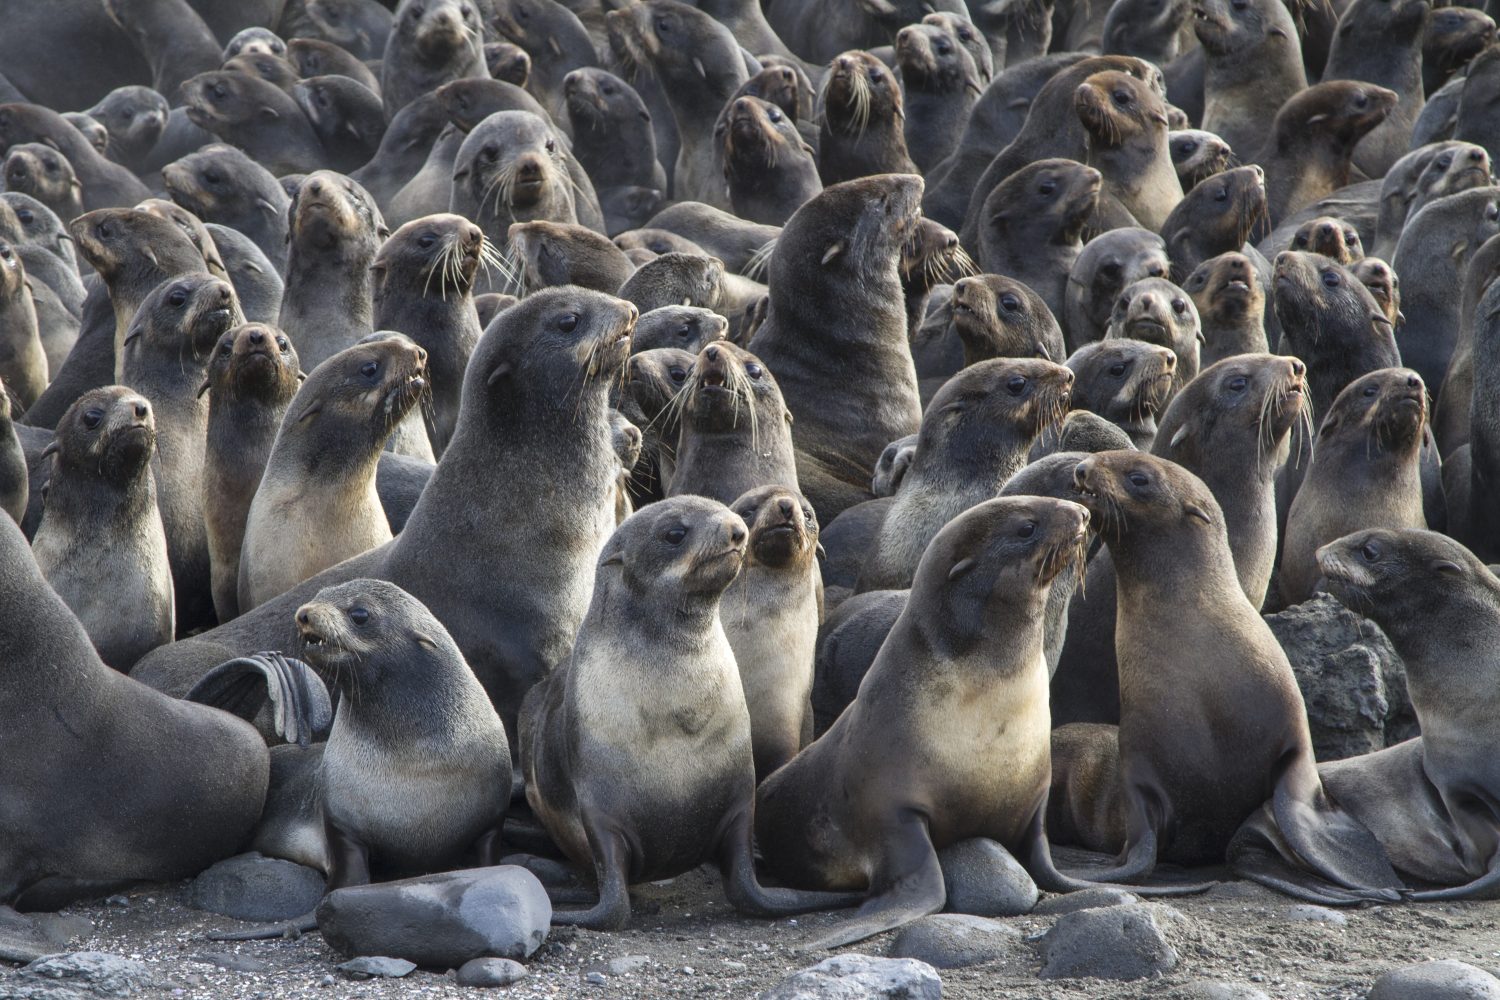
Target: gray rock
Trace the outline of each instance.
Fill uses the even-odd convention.
[[[1268,995],[1257,989],[1242,984],[1205,980],[1196,980],[1185,984],[1168,995],[1168,1000],[1269,1000]]]
[[[1454,960],[1428,962],[1395,970],[1378,979],[1368,996],[1368,1000],[1500,1000],[1500,980],[1472,965]]]
[[[416,969],[416,964],[403,959],[379,956],[366,956],[353,959],[337,966],[338,970],[350,978],[355,980],[377,978],[396,979],[404,977]]]
[[[1286,919],[1296,922],[1321,923],[1342,927],[1348,925],[1348,918],[1344,913],[1325,907],[1310,905],[1296,905],[1288,908],[1286,912]]]
[[[445,873],[385,883],[339,889],[326,896],[316,911],[319,926],[330,945],[348,955],[385,955],[404,958],[423,966],[454,969],[477,957],[525,958],[534,952],[548,936],[552,911],[545,889],[531,872],[515,866],[498,866]]]
[[[848,952],[828,959],[811,968],[799,971],[760,995],[759,1000],[940,1000],[942,993],[941,981],[936,971],[925,963],[911,959],[881,958]]]
[[[652,963],[650,956],[639,954],[619,956],[589,966],[587,971],[596,971],[610,977],[616,977],[644,971],[649,968]]]
[[[225,970],[252,974],[264,973],[270,970],[270,964],[247,955],[229,952],[207,952],[193,957],[194,961],[214,966]]]
[[[887,953],[888,957],[917,959],[939,969],[963,967],[1013,958],[1019,963],[1029,963],[1031,955],[1020,931],[992,919],[960,914],[942,914],[923,918],[908,924],[900,930]]]
[[[1074,892],[1049,897],[1039,902],[1031,911],[1033,915],[1060,915],[1090,909],[1130,904],[1140,902],[1140,898],[1129,892],[1119,889],[1099,887],[1081,890]]]
[[[101,952],[77,952],[45,956],[30,963],[21,972],[22,976],[38,982],[49,980],[104,996],[129,996],[149,986],[153,978],[147,966],[141,962],[118,955]]]
[[[938,853],[947,895],[946,912],[991,917],[1017,916],[1028,913],[1036,905],[1039,895],[1037,887],[1025,870],[1000,843],[986,838],[972,838],[951,845]]]
[[[1043,978],[1090,978],[1133,980],[1171,971],[1178,963],[1178,954],[1164,936],[1152,910],[1137,903],[1078,911],[1063,915],[1041,939],[1040,950],[1043,964],[1039,975]]]
[[[1416,735],[1416,722],[1407,692],[1404,664],[1378,626],[1349,610],[1328,595],[1320,594],[1302,603],[1265,618],[1289,658],[1306,704],[1315,753],[1319,760],[1332,760],[1371,752]]]
[[[312,911],[325,891],[325,879],[316,870],[282,859],[266,858],[254,852],[230,858],[213,865],[192,881],[189,892],[189,903],[195,908],[242,920],[261,921],[288,920]]]
[[[593,972],[588,972],[584,977],[585,982],[590,985],[601,986],[608,984],[608,977],[602,973],[595,971]]]
[[[511,985],[526,977],[527,971],[524,966],[510,959],[496,958],[479,958],[466,963],[457,971],[456,980],[459,986],[474,987],[502,987]]]
[[[62,951],[71,941],[91,932],[93,924],[86,919],[55,914],[21,914],[9,908],[0,907],[0,961],[26,963]]]

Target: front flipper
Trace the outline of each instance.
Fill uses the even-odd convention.
[[[326,686],[306,663],[273,651],[230,660],[213,668],[199,680],[185,696],[184,700],[217,707],[252,723],[268,697],[271,702],[275,731],[288,742],[307,748],[315,739],[325,738],[332,724],[333,712]]]
[[[936,852],[931,842],[925,817],[913,811],[903,809],[893,825],[878,833],[884,855],[872,878],[869,897],[852,918],[833,927],[827,934],[797,948],[800,952],[829,949],[860,941],[942,910],[946,900],[946,890]]]
[[[1046,891],[1064,893],[1096,888],[1118,888],[1142,896],[1179,896],[1203,893],[1213,886],[1213,882],[1149,886],[1116,884],[1089,879],[1081,879],[1064,874],[1055,867],[1045,829],[1046,804],[1045,799],[1034,814],[1024,835],[1022,864],[1038,887]]]
[[[1115,867],[1091,872],[1082,880],[1097,884],[1103,882],[1126,882],[1147,877],[1155,870],[1159,852],[1158,829],[1161,824],[1160,798],[1152,788],[1133,783],[1124,789],[1126,838],[1121,860]]]
[[[748,807],[739,811],[726,824],[717,853],[726,898],[736,910],[747,915],[770,918],[814,911],[852,907],[865,898],[861,893],[805,891],[782,888],[768,888],[759,884],[754,868],[752,841],[752,824]]]
[[[364,844],[325,817],[324,828],[330,866],[325,893],[348,886],[369,884],[370,878],[368,851]],[[315,909],[291,920],[269,924],[251,930],[209,932],[206,936],[210,941],[242,941],[300,937],[304,933],[317,930],[319,926]]]
[[[586,812],[583,818],[588,841],[594,857],[596,876],[599,891],[597,903],[589,909],[578,911],[553,911],[552,923],[558,925],[574,925],[595,930],[621,930],[628,922],[631,910],[627,881],[629,866],[628,846],[623,835],[612,829],[605,828]]]

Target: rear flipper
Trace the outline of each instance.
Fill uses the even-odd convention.
[[[844,908],[856,905],[865,897],[860,893],[807,891],[762,886],[755,875],[752,845],[752,823],[748,808],[734,816],[727,825],[718,850],[718,857],[726,898],[737,911],[754,916],[770,918],[814,911]]]
[[[314,910],[288,921],[262,925],[256,928],[242,931],[211,931],[205,935],[206,939],[216,941],[247,941],[283,938],[296,939],[304,933],[318,930],[318,924]]]
[[[853,918],[835,926],[826,934],[795,949],[802,952],[835,948],[862,940],[942,910],[946,900],[946,890],[936,852],[931,842],[925,817],[913,811],[903,811],[892,826],[879,832],[879,842],[886,852],[872,878],[869,896]]]
[[[1294,898],[1325,906],[1352,906],[1371,901],[1399,901],[1404,894],[1396,888],[1352,889],[1337,885],[1309,872],[1285,838],[1268,803],[1250,816],[1236,832],[1227,849],[1227,860],[1236,874]]]
[[[276,733],[288,742],[307,748],[314,740],[325,739],[333,720],[333,710],[326,686],[307,664],[272,650],[234,659],[214,667],[197,682],[183,699],[222,709],[252,722],[269,697]]]
[[[1415,901],[1482,900],[1492,900],[1500,898],[1500,853],[1491,858],[1489,870],[1482,876],[1464,885],[1430,890],[1420,890],[1411,892],[1407,898]]]
[[[1019,859],[1038,887],[1049,892],[1064,893],[1096,888],[1117,888],[1145,897],[1190,895],[1205,892],[1216,883],[1211,882],[1148,886],[1119,884],[1093,879],[1081,879],[1064,874],[1055,867],[1045,829],[1046,806],[1044,802],[1035,812],[1024,836],[1023,845],[1024,857]],[[1150,841],[1152,869],[1154,869],[1154,834]]]

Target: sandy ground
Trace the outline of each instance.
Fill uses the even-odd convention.
[[[1188,919],[1165,921],[1168,938],[1182,957],[1176,970],[1164,978],[1127,983],[1099,980],[1039,980],[1039,961],[1032,954],[964,969],[941,970],[944,998],[1171,997],[1176,986],[1207,978],[1252,985],[1274,998],[1363,999],[1377,976],[1393,968],[1430,959],[1456,958],[1494,971],[1500,963],[1500,903],[1402,905],[1343,911],[1347,925],[1299,921],[1290,916],[1295,902],[1245,882],[1223,882],[1204,895],[1170,901]],[[617,934],[557,929],[529,963],[529,977],[493,994],[527,997],[754,997],[792,972],[825,957],[793,952],[810,931],[840,918],[830,913],[772,922],[736,916],[724,902],[715,872],[702,868],[664,884],[641,887],[630,928]],[[128,955],[148,963],[159,982],[150,995],[265,1000],[288,997],[364,998],[477,996],[477,990],[458,987],[450,975],[419,971],[401,980],[348,981],[333,968],[340,960],[316,933],[299,939],[226,944],[206,940],[203,933],[233,923],[186,907],[185,884],[142,889],[128,895],[128,906],[82,905],[66,911],[92,920],[95,931],[71,947]],[[651,961],[638,970],[591,984],[585,976],[613,958],[644,955]],[[1046,931],[1055,917],[1023,917],[1006,920],[1029,937]],[[888,934],[845,950],[884,955],[893,935]],[[15,977],[0,973],[0,998]]]

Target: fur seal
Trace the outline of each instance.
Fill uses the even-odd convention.
[[[155,450],[155,425],[149,401],[131,390],[114,385],[85,393],[60,419],[55,439],[44,454],[54,456],[45,496],[45,512],[33,542],[33,554],[46,581],[78,617],[101,660],[123,672],[148,651],[173,639],[174,631],[174,600],[166,537],[156,500],[156,490],[150,466]]]
[[[286,59],[303,79],[338,76],[358,84],[370,94],[379,96],[382,91],[378,78],[369,65],[341,46],[322,39],[295,37],[288,40]]]
[[[387,124],[380,98],[365,85],[341,75],[315,75],[296,82],[290,90],[317,135],[327,155],[326,165],[340,171],[354,170],[366,164],[377,150]]]
[[[339,46],[358,58],[369,60],[381,58],[394,21],[391,11],[383,5],[363,0],[306,0],[301,9],[303,18],[296,31],[288,33],[301,37],[317,38]],[[283,25],[292,18],[289,10],[283,17]]]
[[[1193,29],[1204,53],[1204,68],[1202,128],[1221,137],[1244,158],[1273,132],[1273,123],[1279,108],[1308,85],[1298,33],[1291,11],[1279,0],[1248,0],[1237,5],[1231,0],[1200,0],[1193,5]]]
[[[728,329],[728,320],[710,310],[691,306],[664,306],[641,314],[632,339],[632,353],[637,354],[660,348],[675,348],[695,354],[710,343],[724,339]]]
[[[418,97],[403,108],[390,120],[376,153],[368,163],[350,175],[366,188],[383,208],[390,208],[391,201],[424,166],[438,138],[450,123],[446,103],[434,92]]]
[[[1106,190],[1141,226],[1159,230],[1184,195],[1166,142],[1170,125],[1163,101],[1151,85],[1126,72],[1110,70],[1087,78],[1074,93],[1074,111],[1088,133],[1089,161],[1100,169]]]
[[[1067,354],[1061,331],[1045,300],[1023,282],[1002,275],[983,274],[960,278],[952,287],[952,330],[962,343],[964,368],[995,357],[1037,357],[1060,362]]]
[[[211,145],[165,166],[161,169],[162,183],[172,200],[207,223],[218,223],[238,230],[253,241],[281,273],[286,271],[289,232],[288,211],[291,201],[272,174],[242,151],[227,145]]]
[[[1216,174],[1233,167],[1234,152],[1222,139],[1210,132],[1189,129],[1169,131],[1169,152],[1184,192],[1191,192],[1196,185]]]
[[[926,546],[947,523],[964,511],[996,495],[1007,480],[1024,466],[1031,446],[1039,435],[1060,421],[1070,402],[1073,374],[1066,366],[1044,360],[1015,358],[984,361],[960,371],[935,395],[921,424],[916,451],[857,578],[855,592],[909,588]]]
[[[235,290],[247,319],[253,322],[274,323],[279,317],[284,289],[284,283],[277,269],[255,243],[236,229],[208,222],[204,227],[221,257],[224,269]]]
[[[730,506],[745,522],[749,532],[744,566],[721,600],[721,619],[738,668],[750,717],[751,738],[757,783],[790,760],[813,738],[813,718],[810,698],[817,634],[822,618],[822,582],[818,564],[818,523],[810,505],[794,490],[774,484],[750,489]]]
[[[266,27],[252,26],[237,32],[224,47],[222,55],[223,60],[227,61],[243,54],[264,54],[284,58],[287,51],[286,42],[278,35]]]
[[[725,262],[725,267],[736,273],[754,274],[766,261],[770,245],[780,236],[781,228],[748,222],[726,211],[699,202],[678,202],[667,206],[651,217],[642,229],[665,230],[695,243],[705,252]]]
[[[359,577],[387,579],[424,603],[451,633],[511,732],[523,693],[566,655],[587,607],[597,555],[615,525],[618,464],[606,411],[608,391],[628,358],[629,334],[638,315],[632,306],[598,293],[567,287],[540,291],[501,313],[480,340],[467,368],[459,423],[454,436],[400,534],[386,546],[343,563],[217,630],[154,651],[133,673],[163,690],[185,688],[228,651],[291,648],[296,639],[291,612],[323,587]],[[538,489],[536,454],[549,454],[547,490]],[[484,505],[471,502],[480,493],[490,498]]]
[[[87,210],[131,205],[151,196],[150,191],[127,169],[102,157],[79,131],[55,112],[36,104],[0,104],[0,152],[15,145],[37,142],[52,146],[65,157],[82,183],[84,206]]]
[[[794,885],[867,890],[868,899],[856,916],[817,940],[813,947],[845,945],[942,909],[947,897],[936,851],[976,835],[997,840],[1017,857],[1040,886],[1060,892],[1081,886],[1059,874],[1052,863],[1044,829],[1050,771],[1043,618],[1050,585],[1063,570],[1082,561],[1089,515],[1073,502],[1037,497],[1007,497],[985,501],[947,524],[924,552],[909,598],[860,686],[859,695],[824,735],[759,786],[756,805],[756,839],[772,872]],[[905,763],[900,769],[887,767],[893,755]],[[828,795],[828,788],[847,788],[848,794]]]
[[[63,219],[71,219],[83,214],[82,185],[67,160],[53,148],[42,143],[23,143],[11,146],[6,154],[3,167],[5,186],[7,190],[31,195]]]
[[[691,375],[697,353],[676,348],[665,347],[650,349],[631,356],[627,365],[625,385],[620,390],[617,404],[624,416],[643,431],[642,457],[631,473],[629,486],[632,497],[642,505],[662,498],[675,470],[675,451],[680,431],[680,407],[671,405]]]
[[[1493,898],[1496,848],[1493,815],[1486,803],[1495,785],[1491,764],[1473,752],[1489,738],[1492,689],[1481,681],[1495,649],[1487,640],[1495,634],[1497,582],[1481,561],[1455,541],[1430,531],[1378,528],[1351,534],[1324,545],[1318,552],[1319,569],[1333,595],[1357,614],[1370,616],[1387,635],[1407,666],[1410,695],[1421,726],[1421,736],[1373,753],[1318,765],[1324,788],[1345,810],[1373,833],[1397,871],[1422,887],[1402,892],[1404,898],[1419,901]],[[1353,902],[1333,887],[1320,882],[1311,887],[1265,863],[1269,856],[1300,869],[1305,868],[1285,852],[1274,810],[1264,808],[1246,823],[1231,846],[1230,857],[1236,872],[1277,889],[1322,902]],[[1454,643],[1477,641],[1471,655],[1453,656]]]
[[[920,171],[926,173],[949,156],[957,146],[971,109],[989,78],[957,35],[957,27],[938,19],[900,28],[895,39],[896,65],[901,77],[905,140],[912,159]]]
[[[276,86],[289,94],[300,77],[298,72],[286,59],[262,53],[243,53],[224,62],[221,67],[213,67],[229,72],[234,72],[257,77]]]
[[[329,889],[369,882],[372,876],[396,877],[448,870],[476,848],[480,865],[499,864],[499,832],[510,798],[511,754],[503,725],[454,640],[427,608],[397,586],[381,580],[359,579],[322,589],[294,612],[301,654],[338,691],[340,699],[318,769],[319,806],[326,845]],[[391,801],[374,801],[369,794],[372,781],[397,793]]]
[[[457,79],[489,76],[482,49],[482,28],[475,6],[467,0],[403,0],[396,10],[381,62],[380,93],[389,121],[410,102],[444,84]]]
[[[783,226],[794,211],[822,190],[814,151],[799,135],[795,123],[775,104],[753,97],[739,97],[726,106],[715,127],[731,206],[735,214],[754,223]]]
[[[742,568],[748,535],[744,521],[721,504],[699,497],[675,497],[647,507],[621,525],[600,554],[594,596],[571,653],[529,693],[522,708],[519,743],[528,802],[553,839],[573,863],[594,871],[599,901],[586,911],[553,911],[553,922],[616,930],[629,920],[629,882],[675,876],[709,859],[718,862],[729,902],[742,911],[766,917],[846,904],[848,896],[762,888],[756,880],[751,849],[755,782],[751,722],[736,662],[721,622],[721,598]],[[662,803],[691,800],[697,805],[663,823]]]
[[[1412,130],[1424,105],[1423,52],[1424,31],[1432,5],[1430,0],[1351,0],[1343,10],[1332,40],[1322,80],[1353,79],[1385,87],[1397,95],[1397,101],[1386,116],[1368,135],[1361,139],[1352,157],[1359,170],[1369,177],[1380,177],[1411,148]]]
[[[203,507],[211,566],[211,586],[216,615],[221,624],[239,616],[238,585],[240,554],[249,510],[265,469],[284,412],[303,379],[296,351],[283,331],[252,322],[225,333],[216,345],[200,395],[210,394],[203,474]]]
[[[428,388],[428,353],[410,340],[391,338],[346,348],[313,370],[288,406],[245,521],[245,539],[240,546],[239,605],[244,614],[324,570],[393,539],[375,484],[375,468],[391,431],[412,411]]]
[[[1278,576],[1284,600],[1294,604],[1311,596],[1318,578],[1316,552],[1320,547],[1358,527],[1425,528],[1419,455],[1427,418],[1426,389],[1420,376],[1410,369],[1393,368],[1374,371],[1355,380],[1340,393],[1319,427],[1311,464],[1291,506]]]
[[[484,46],[485,60],[491,77],[520,87],[525,87],[530,77],[532,63],[529,54],[520,46],[507,42],[491,42]]]
[[[774,373],[795,421],[793,435],[801,454],[821,469],[815,476],[799,462],[800,486],[824,522],[861,498],[877,458],[889,442],[918,430],[921,420],[918,386],[905,331],[907,326],[898,266],[902,247],[918,217],[922,181],[911,175],[879,175],[831,186],[798,210],[784,228],[769,263],[770,299],[767,314],[750,347]]]
[[[605,236],[583,226],[540,220],[513,223],[509,228],[507,249],[511,262],[517,268],[520,294],[524,295],[541,288],[568,284],[613,293],[622,287],[636,269],[627,254]]]
[[[1422,73],[1422,90],[1429,98],[1494,41],[1496,29],[1494,20],[1485,12],[1471,8],[1454,6],[1433,9],[1428,17],[1423,39],[1420,64]]]
[[[245,152],[277,176],[318,170],[324,160],[325,154],[318,136],[293,97],[272,83],[247,73],[215,70],[196,75],[182,85],[187,117],[192,123]]]
[[[372,282],[371,266],[382,243],[389,235],[381,214],[368,192],[350,177],[320,169],[303,180],[290,204],[286,281],[278,324],[297,345],[303,368],[310,369],[349,346],[373,329]]]
[[[1252,165],[1227,170],[1212,176],[1193,187],[1167,218],[1160,230],[1172,263],[1171,278],[1180,285],[1194,269],[1212,256],[1240,250],[1266,211],[1265,175],[1260,167]]]
[[[1068,159],[1044,159],[1023,167],[998,184],[982,204],[978,228],[977,260],[983,271],[1013,276],[1039,293],[1055,316],[1063,312],[1067,277],[1084,244],[1084,230],[1098,206],[1103,181],[1099,171]]]
[[[217,69],[224,57],[213,31],[187,0],[106,0],[103,6],[110,19],[123,31],[152,69],[152,88],[163,95],[175,95],[186,80],[198,73]]]
[[[839,53],[852,49],[868,49],[890,44],[894,35],[903,26],[921,21],[927,14],[947,12],[966,17],[969,9],[961,0],[883,0],[874,4],[851,0],[834,0],[811,7],[798,0],[769,0],[764,6],[766,18],[770,26],[799,56],[817,63],[826,63]]]
[[[1070,352],[1089,342],[1104,338],[1117,297],[1129,285],[1149,277],[1164,278],[1169,275],[1170,263],[1162,237],[1146,230],[1132,227],[1112,230],[1090,240],[1083,248],[1069,273],[1063,315],[1059,315]]]
[[[143,300],[125,334],[121,382],[146,398],[153,407],[156,424],[156,456],[153,465],[158,504],[165,532],[175,594],[177,628],[184,633],[214,621],[210,559],[202,501],[202,481],[206,447],[208,404],[197,395],[221,335],[245,321],[230,283],[207,275],[187,274],[165,281]]]
[[[494,0],[488,4],[490,22],[498,35],[523,48],[530,58],[530,76],[527,85],[550,110],[560,105],[565,75],[576,68],[597,66],[602,30],[593,34],[567,4],[534,0]],[[603,12],[611,5],[593,4],[594,25],[602,29]]]
[[[86,112],[105,127],[109,136],[108,157],[132,170],[139,171],[145,166],[146,158],[165,131],[170,110],[166,97],[149,87],[131,85],[114,89]]]
[[[572,129],[575,155],[597,189],[630,186],[666,189],[666,174],[657,157],[651,114],[637,91],[623,80],[605,70],[585,66],[570,72],[563,78],[564,109]]]
[[[0,240],[0,378],[4,381],[9,395],[23,410],[31,407],[46,389],[49,379],[48,359],[41,339],[31,285],[21,258],[11,244]]]
[[[1267,353],[1268,343],[1264,320],[1266,298],[1256,266],[1245,254],[1233,251],[1203,261],[1187,277],[1181,286],[1191,297],[1199,315],[1204,339],[1200,352],[1200,362],[1206,368],[1223,359],[1240,354]]]
[[[1267,181],[1267,217],[1274,225],[1350,182],[1354,147],[1388,116],[1397,101],[1397,94],[1385,88],[1353,81],[1336,80],[1317,84],[1296,94],[1281,107],[1254,161],[1265,169]]]
[[[487,264],[484,235],[477,225],[456,216],[443,214],[409,222],[384,241],[370,266],[372,275],[373,326],[378,330],[394,330],[406,334],[426,351],[425,376],[431,383],[430,405],[422,410],[434,455],[441,456],[457,424],[465,368],[482,332],[472,301],[472,291],[481,264]],[[491,248],[489,261],[497,256]]]
[[[1394,328],[1404,324],[1405,318],[1401,310],[1400,279],[1385,261],[1372,257],[1365,257],[1350,265],[1350,272],[1365,286]]]
[[[1047,828],[1059,840],[1103,851],[1119,851],[1119,864],[1098,878],[1144,878],[1161,859],[1188,864],[1220,862],[1239,823],[1270,799],[1283,835],[1307,866],[1340,886],[1389,900],[1397,879],[1371,833],[1329,799],[1318,779],[1303,703],[1287,658],[1237,580],[1221,508],[1201,479],[1167,460],[1134,452],[1107,452],[1084,459],[1075,470],[1077,489],[1113,553],[1120,607],[1117,630],[1121,706],[1120,727],[1069,725],[1052,732],[1052,793],[1048,803]],[[1214,720],[1209,727],[1163,725],[1161,704],[1167,690],[1173,706],[1192,705],[1193,717]],[[1178,588],[1165,578],[1173,572],[1192,574],[1193,588]],[[1188,641],[1164,648],[1158,638],[1169,627]],[[1222,665],[1209,677],[1198,668],[1205,654]]]
[[[891,69],[868,52],[852,49],[833,58],[818,95],[819,122],[818,171],[824,186],[864,176],[886,173],[915,173],[919,172],[908,151],[904,131],[905,112],[902,91]]]
[[[1125,432],[1133,446],[1141,450],[1150,450],[1158,431],[1157,419],[1165,410],[1172,396],[1178,356],[1171,348],[1138,340],[1116,338],[1086,344],[1067,358],[1065,363],[1075,376],[1071,403],[1072,409],[1096,413]]]
[[[0,379],[0,509],[20,526],[25,518],[30,497],[30,471],[28,467],[27,454],[16,427],[11,404]]]
[[[1327,216],[1320,216],[1308,220],[1298,227],[1288,249],[1316,253],[1329,257],[1341,264],[1348,266],[1363,258],[1364,254],[1363,246],[1357,229],[1340,219]]]
[[[1173,373],[1172,396],[1196,376],[1200,369],[1201,347],[1203,339],[1200,320],[1192,300],[1181,288],[1164,278],[1141,279],[1122,290],[1111,313],[1106,339],[1134,339],[1166,347],[1174,351],[1178,360]]]
[[[617,291],[619,297],[633,303],[644,312],[670,305],[678,304],[720,309],[724,272],[723,262],[711,256],[673,252],[661,255],[643,264],[627,278]]]
[[[727,341],[711,343],[701,349],[675,404],[679,409],[680,426],[668,495],[696,494],[729,503],[755,488],[773,485],[796,491],[798,482],[792,432],[792,418],[773,375],[755,355]]]

